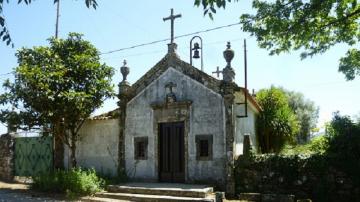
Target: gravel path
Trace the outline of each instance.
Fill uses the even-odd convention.
[[[47,201],[51,202],[64,201],[62,200],[53,199],[31,191],[29,191],[29,186],[25,184],[19,183],[11,183],[1,182],[0,180],[0,202],[10,201],[9,202],[15,201],[13,202],[22,201],[27,201],[31,202],[36,201]]]
[[[36,196],[36,195],[24,192],[20,192],[12,190],[0,189],[0,201],[3,202],[10,202],[15,201],[13,202],[22,201],[26,201],[33,202],[38,201],[36,202],[43,201],[56,202],[61,200],[56,200],[45,197],[40,196]]]

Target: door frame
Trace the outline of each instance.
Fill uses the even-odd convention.
[[[160,155],[159,154],[159,137],[160,133],[159,128],[160,123],[177,122],[183,122],[184,126],[184,166],[185,182],[188,182],[189,177],[188,174],[188,146],[189,142],[188,139],[190,128],[190,114],[192,101],[181,101],[179,102],[170,103],[152,104],[151,106],[153,110],[153,126],[154,142],[156,146],[154,146],[154,154],[155,172],[157,176],[156,178],[158,182],[160,178],[159,159]]]
[[[184,139],[185,133],[184,135],[185,129],[185,125],[184,121],[180,121],[182,122],[165,122],[159,123],[159,124],[158,128],[161,129],[161,125],[165,125],[168,124],[174,126],[172,127],[176,127],[176,125],[181,125],[181,126],[183,130],[182,134],[183,144],[182,148],[183,148],[182,157],[183,163],[182,161],[183,167],[182,165],[183,169],[182,172],[184,172],[184,178],[180,180],[184,180],[184,181],[178,182],[173,182],[176,183],[181,183],[185,182],[185,138]],[[159,167],[158,172],[158,179],[159,183],[161,181],[160,176],[161,178],[161,160],[160,156],[161,156],[160,150],[162,142],[160,137],[161,135],[162,130],[158,130],[158,145],[157,143],[159,154],[158,163]],[[173,178],[170,180],[172,181],[175,179]],[[170,181],[169,183],[171,183]]]

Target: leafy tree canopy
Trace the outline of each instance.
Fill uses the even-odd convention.
[[[360,5],[357,0],[314,0],[310,1],[302,0],[277,0],[273,1],[257,0],[252,0],[252,6],[256,10],[255,14],[242,14],[240,18],[243,30],[255,36],[260,47],[269,50],[271,55],[278,54],[295,50],[304,50],[301,54],[302,59],[313,55],[324,53],[336,44],[346,44],[352,47],[359,43],[360,37],[360,28],[359,24],[360,10]],[[340,59],[339,69],[345,76],[347,80],[353,80],[356,76],[360,76],[360,50],[357,48],[350,48],[344,57]],[[208,14],[212,19],[213,13],[216,13],[216,8],[225,8],[227,2],[236,2],[239,0],[195,0],[195,5],[199,6],[202,5],[204,9],[204,14]]]
[[[297,141],[300,143],[304,143],[310,140],[310,135],[311,133],[316,127],[319,111],[319,109],[315,104],[314,102],[305,98],[303,94],[299,92],[289,91],[281,88],[287,96],[288,98],[288,102],[289,106],[295,114],[299,123],[299,130],[297,134]]]
[[[353,176],[353,179],[358,183],[360,183],[360,177],[359,173],[360,165],[359,159],[360,153],[360,121],[356,121],[352,120],[349,116],[344,116],[337,112],[336,112],[327,128],[327,132],[326,136],[328,140],[329,144],[329,148],[327,150],[327,154],[335,159],[333,161],[336,166],[340,168],[351,176]]]
[[[111,83],[111,78],[113,74],[113,68],[99,62],[99,51],[89,42],[82,39],[82,35],[75,33],[70,33],[67,39],[57,39],[53,38],[49,39],[50,46],[46,47],[43,46],[30,48],[23,48],[18,51],[16,55],[18,59],[18,67],[15,68],[15,81],[11,83],[8,79],[4,84],[6,92],[0,96],[0,104],[13,107],[13,109],[2,109],[0,115],[0,121],[12,124],[13,127],[25,129],[39,128],[44,129],[51,127],[54,135],[60,138],[72,149],[78,137],[78,132],[85,119],[89,117],[94,110],[102,105],[104,99],[113,96],[113,86]],[[64,133],[65,128],[70,133]]]
[[[14,46],[14,42],[13,44],[12,39],[8,28],[7,27],[4,15],[3,14],[3,8],[4,2],[9,3],[9,0],[0,0],[0,39],[8,45],[12,44],[11,45],[13,48]],[[84,0],[86,5],[88,8],[92,7],[95,9],[96,9],[98,5],[96,1],[97,0]],[[33,0],[17,0],[18,2],[18,4],[25,3],[26,5],[31,4]],[[61,0],[54,0],[54,4],[57,3]]]
[[[260,106],[262,107],[263,111],[261,111],[258,117],[257,124],[258,137],[260,150],[264,153],[271,152],[280,152],[284,145],[288,142],[293,142],[295,136],[299,130],[299,124],[297,120],[296,116],[290,107],[288,103],[288,99],[285,93],[280,89],[272,86],[271,88],[267,89],[263,89],[259,91],[256,95],[256,99]]]

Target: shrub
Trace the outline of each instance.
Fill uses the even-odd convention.
[[[270,89],[263,89],[258,92],[256,96],[257,101],[263,110],[259,114],[257,118],[257,125],[259,149],[262,153],[280,152],[283,147],[286,143],[290,143],[295,141],[295,136],[299,130],[299,123],[296,116],[292,110],[289,106],[288,102],[288,98],[284,92],[280,89],[272,86]]]
[[[120,169],[119,171],[118,169],[117,175],[114,176],[110,171],[106,173],[102,172],[96,173],[103,179],[104,179],[106,185],[115,184],[125,183],[128,182],[129,179],[124,169]]]
[[[312,139],[309,143],[301,145],[294,145],[296,146],[290,145],[286,145],[282,151],[281,150],[281,154],[290,155],[303,154],[307,155],[314,154],[324,154],[327,150],[329,146],[329,140],[327,136],[320,136]]]
[[[327,150],[327,154],[331,159],[334,166],[353,177],[353,180],[356,180],[360,185],[360,172],[359,174],[360,166],[360,122],[355,122],[347,116],[342,116],[336,112],[333,118],[328,129],[329,133],[328,138],[329,143],[329,147]]]
[[[288,149],[284,153],[293,155],[284,155],[274,154],[242,156],[236,161],[235,173],[236,189],[238,193],[245,192],[250,192],[288,194],[294,194],[299,198],[311,198],[315,201],[360,201],[360,121],[355,122],[346,116],[340,116],[337,112],[327,128],[327,135],[313,139],[309,144],[303,145]]]
[[[83,170],[80,168],[76,168],[65,171],[61,170],[57,170],[53,172],[49,173],[44,173],[33,177],[33,181],[32,188],[36,190],[47,192],[65,193],[69,196],[74,196],[91,195],[99,191],[101,191],[105,184],[102,178],[98,177],[94,169],[87,170]]]

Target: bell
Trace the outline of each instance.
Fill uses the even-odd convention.
[[[199,50],[195,50],[194,53],[193,58],[195,59],[199,59],[200,58],[199,54]]]
[[[194,48],[191,50],[194,50],[194,53],[193,58],[196,59],[200,58],[199,53],[199,51],[200,47],[198,43],[194,43]]]

